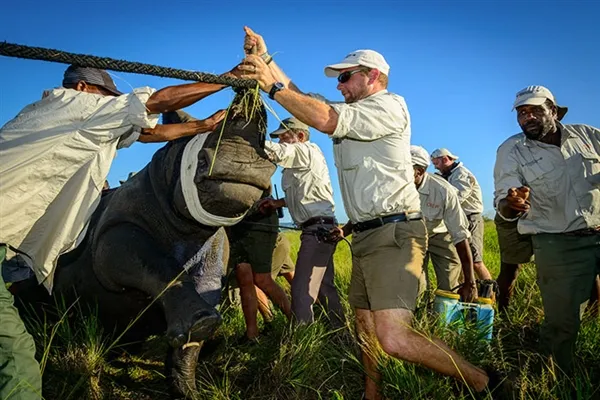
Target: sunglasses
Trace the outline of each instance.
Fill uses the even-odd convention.
[[[347,71],[346,71],[338,75],[338,79],[337,77],[339,83],[345,83],[350,79],[353,74],[360,72],[364,72],[364,70],[362,69],[355,69],[357,70]]]

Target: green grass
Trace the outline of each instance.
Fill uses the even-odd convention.
[[[245,329],[242,313],[237,307],[225,307],[224,323],[217,333],[218,342],[214,351],[201,357],[197,371],[199,399],[271,399],[275,400],[308,399],[359,399],[363,389],[363,374],[353,329],[354,321],[347,300],[351,268],[350,252],[347,244],[341,242],[335,255],[336,280],[348,317],[347,327],[331,332],[320,322],[304,327],[292,328],[278,310],[270,330],[261,336],[258,344],[237,344]],[[421,333],[438,335],[472,362],[481,367],[493,367],[508,377],[515,390],[504,398],[525,399],[568,399],[575,387],[578,399],[600,399],[600,318],[583,320],[577,347],[576,370],[568,382],[559,384],[546,358],[540,355],[538,329],[543,316],[539,291],[535,283],[535,265],[527,265],[520,275],[512,304],[507,314],[496,317],[494,338],[490,345],[476,339],[477,333],[469,330],[462,335],[440,327],[426,307],[420,307],[416,313],[415,326]],[[136,354],[130,354],[113,345],[114,337],[101,330],[94,317],[84,317],[78,304],[63,313],[63,321],[53,326],[31,318],[26,321],[38,345],[38,354],[43,354],[44,393],[47,399],[168,399],[163,367],[166,345],[161,337],[150,338]],[[383,378],[383,391],[391,399],[452,399],[473,398],[465,386],[420,367],[392,359],[376,351]],[[499,259],[496,235],[492,222],[486,222],[485,263],[495,277],[499,270]],[[294,260],[299,244],[297,233],[287,233],[291,239]]]

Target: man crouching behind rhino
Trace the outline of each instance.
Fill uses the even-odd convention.
[[[266,129],[266,113],[261,103],[257,110],[244,109],[246,92],[240,92],[236,96],[226,118],[211,134],[186,137],[171,142],[157,152],[147,166],[117,189],[104,196],[91,221],[86,238],[79,248],[61,258],[56,274],[55,290],[68,294],[74,288],[80,296],[97,301],[99,317],[104,321],[114,322],[121,330],[155,299],[158,307],[148,310],[134,326],[131,334],[139,340],[164,331],[171,347],[166,364],[168,377],[174,393],[192,396],[195,391],[195,368],[201,342],[214,332],[222,318],[215,309],[220,299],[221,279],[227,255],[227,243],[221,227],[238,223],[269,185],[276,166],[269,162],[263,148]],[[187,122],[191,117],[179,112],[164,115],[164,122]]]

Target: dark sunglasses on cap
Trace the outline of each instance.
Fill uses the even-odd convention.
[[[346,71],[338,75],[338,79],[337,77],[339,83],[345,83],[350,79],[353,74],[360,72],[365,72],[365,69],[360,68],[355,70],[350,71]]]

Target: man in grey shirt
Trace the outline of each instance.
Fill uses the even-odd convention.
[[[596,275],[600,272],[600,129],[585,125],[563,125],[560,121],[567,111],[566,107],[558,106],[551,92],[543,86],[530,86],[518,92],[513,108],[517,110],[517,120],[523,132],[508,138],[498,149],[494,172],[495,194],[495,203],[498,215],[508,221],[518,221],[518,233],[532,235],[533,247],[538,273],[538,281],[544,309],[545,319],[542,329],[542,342],[555,359],[558,366],[567,374],[573,370],[573,356],[580,323],[580,309],[589,299]]]

